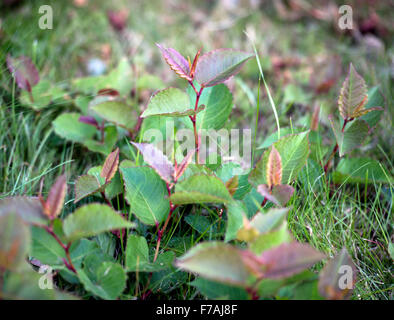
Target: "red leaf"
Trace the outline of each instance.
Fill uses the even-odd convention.
[[[46,201],[46,205],[44,209],[45,214],[51,219],[55,219],[60,213],[64,203],[65,198],[67,191],[67,186],[66,177],[67,176],[63,175],[58,177],[53,185],[50,190]]]
[[[114,176],[118,168],[119,160],[119,148],[116,148],[113,152],[108,155],[104,163],[102,170],[100,174],[101,177],[105,178],[105,183],[107,183],[111,181],[111,180]]]
[[[23,56],[17,57],[19,58],[14,58],[8,55],[6,61],[7,59],[7,66],[10,72],[14,75],[16,83],[17,83],[18,87],[31,93],[31,88],[36,85],[39,81],[39,75],[38,71],[29,57]]]
[[[176,167],[175,172],[174,180],[177,181],[183,174],[192,160],[192,158],[195,152],[194,148],[193,150],[189,151],[188,153],[182,161],[180,165]]]
[[[188,61],[178,52],[175,49],[171,48],[165,48],[159,44],[155,44],[159,47],[165,60],[172,70],[182,78],[187,79],[185,80],[191,81],[192,79],[189,74],[190,74],[190,67]]]
[[[154,145],[147,143],[137,143],[131,142],[142,154],[144,158],[145,162],[146,162],[159,174],[162,179],[168,183],[172,183],[173,178],[175,169],[172,164],[164,154],[158,149]]]

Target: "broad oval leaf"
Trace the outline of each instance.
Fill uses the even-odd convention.
[[[196,174],[178,183],[175,188],[175,193],[172,194],[170,198],[173,204],[178,204],[205,203],[226,203],[232,201],[232,197],[224,184],[220,179],[212,175]]]
[[[298,174],[306,163],[309,153],[309,142],[308,140],[309,130],[301,133],[288,135],[282,138],[273,144],[280,154],[282,162],[282,175],[281,184],[288,184],[297,177]],[[249,182],[254,185],[267,184],[266,171],[270,150],[266,150],[249,175]]]
[[[260,185],[257,187],[257,191],[268,200],[279,206],[285,206],[290,199],[294,192],[294,188],[292,186],[288,185],[279,185],[273,186],[272,190],[269,189],[267,185]]]
[[[65,235],[70,242],[78,239],[97,235],[103,232],[119,229],[128,228],[133,228],[134,224],[124,219],[122,216],[107,205],[97,204],[89,204],[79,208],[73,213],[67,216],[63,224],[63,230]]]
[[[75,196],[74,203],[75,203],[81,200],[86,197],[91,195],[99,191],[100,189],[100,185],[98,180],[95,176],[89,175],[81,175],[75,182]]]
[[[338,146],[339,152],[339,156],[342,157],[347,153],[351,151],[362,144],[368,136],[370,128],[366,122],[360,119],[357,119],[349,123],[344,132],[338,126],[331,117],[329,117],[330,123],[334,133]]]
[[[357,270],[346,248],[343,248],[340,253],[327,263],[319,275],[319,293],[324,297],[331,300],[347,299],[351,296],[356,279]]]
[[[230,91],[226,85],[222,84],[213,87],[205,88],[202,93],[199,100],[199,104],[205,106],[205,109],[198,113],[196,119],[196,126],[198,130],[205,129],[212,129],[219,130],[224,126],[228,119],[233,107],[233,97]],[[190,103],[193,107],[195,105],[196,97],[194,90],[189,86],[188,91],[190,99]],[[188,128],[192,128],[192,124],[190,120],[185,118],[183,120]],[[198,89],[198,84],[196,84],[196,85]]]
[[[150,225],[154,225],[157,223],[161,223],[168,215],[170,208],[169,200],[167,199],[168,193],[165,183],[154,170],[149,167],[122,167],[121,165],[120,169],[124,182],[126,192],[125,197],[130,206],[130,210],[144,223]]]
[[[265,278],[285,278],[296,274],[312,266],[316,263],[323,259],[325,255],[317,251],[309,245],[296,242],[284,243],[277,247],[263,252],[259,259],[261,263],[261,269]]]
[[[96,132],[96,128],[90,125],[80,122],[79,119],[81,115],[77,113],[63,113],[57,117],[53,123],[54,131],[60,136],[66,139],[74,142],[78,142],[82,143],[87,140],[92,139]]]
[[[103,262],[94,275],[89,274],[82,269],[78,271],[78,276],[87,291],[91,292],[95,295],[108,300],[113,300],[117,298],[123,291],[125,289],[127,276],[121,265],[117,263],[106,261],[108,262]]]
[[[174,168],[172,164],[168,159],[163,153],[162,151],[157,148],[152,144],[144,143],[138,143],[130,142],[142,153],[145,162],[149,164],[160,176],[162,179],[168,183],[172,183],[174,176]]]
[[[189,98],[187,94],[181,90],[176,88],[168,88],[158,92],[152,96],[149,102],[147,109],[142,113],[141,117],[145,117],[157,115],[168,116],[182,116],[189,115],[190,111],[194,112],[191,106]]]
[[[195,74],[195,78],[200,85],[204,87],[214,86],[223,82],[240,71],[244,63],[249,59],[255,55],[232,49],[218,49],[213,51],[212,51],[205,54],[200,57],[197,63]]]
[[[203,243],[199,244],[190,250],[176,261],[176,265],[181,268],[190,272],[196,273],[203,277],[220,282],[242,286],[246,286],[248,278],[250,274],[243,262],[239,249],[228,244],[213,241],[215,242]]]
[[[101,103],[97,104],[89,108],[92,110],[98,115],[102,118],[117,125],[126,129],[133,129],[137,121],[138,117],[134,109],[129,105],[123,102],[119,101],[108,101]]]

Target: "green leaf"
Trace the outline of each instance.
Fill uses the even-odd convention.
[[[169,251],[159,255],[155,262],[150,262],[149,255],[149,248],[145,238],[140,236],[130,235],[127,240],[126,255],[126,260],[125,267],[128,272],[132,271],[135,272],[156,272],[170,267],[173,260],[175,256],[174,253],[170,252]]]
[[[76,113],[63,113],[54,120],[53,125],[55,132],[60,136],[70,141],[83,143],[87,140],[91,140],[96,133],[96,128],[90,125],[83,123],[79,121],[80,114]]]
[[[259,232],[260,233],[265,233],[270,231],[281,225],[287,214],[289,210],[288,208],[281,208],[279,209],[270,209],[267,213],[263,213],[259,212],[254,216],[250,222],[250,226],[256,228]]]
[[[368,90],[368,101],[366,105],[365,106],[365,111],[378,106],[383,107],[385,104],[385,100],[378,86],[376,86]],[[360,117],[360,119],[366,121],[370,128],[372,128],[376,126],[384,112],[383,108],[382,110],[375,110],[368,113]]]
[[[394,245],[391,241],[388,246],[388,251],[390,256],[393,261],[394,259]]]
[[[298,174],[306,163],[309,153],[309,145],[308,138],[309,130],[301,133],[289,135],[282,138],[273,144],[280,154],[282,161],[282,177],[281,184],[288,184],[297,177]],[[271,150],[266,150],[249,175],[249,182],[256,186],[262,184],[267,184],[266,177],[266,171],[268,159]]]
[[[30,232],[29,228],[18,215],[13,212],[11,212],[0,215],[0,269],[19,271],[26,265],[25,260],[30,248]]]
[[[96,152],[106,155],[108,155],[112,151],[117,141],[118,136],[117,129],[115,126],[109,126],[104,129],[104,140],[103,142],[95,140],[88,140],[82,143],[91,151]]]
[[[348,75],[342,85],[338,101],[338,105],[339,111],[343,119],[347,119],[355,117],[355,112],[365,104],[367,97],[367,88],[364,79],[357,73],[352,64],[350,64]]]
[[[264,149],[270,147],[271,145],[279,140],[277,131],[275,131],[275,132],[269,135],[265,138],[263,142],[257,149]],[[290,134],[292,134],[299,133],[303,131],[303,128],[299,127],[281,127],[280,130],[281,138],[282,138]]]
[[[238,249],[230,245],[219,242],[209,242],[205,243],[201,243],[190,250],[176,261],[176,265],[181,268],[190,272],[196,273],[205,278],[220,282],[242,286],[246,285],[248,278],[250,275],[244,264]]]
[[[34,109],[34,110],[38,111],[48,106],[52,99],[52,94],[50,90],[51,88],[51,84],[49,81],[43,80],[36,85],[32,88],[31,93],[33,97],[33,101],[31,101],[30,96],[27,91],[22,91],[21,94],[20,99],[22,103]]]
[[[89,95],[95,95],[99,90],[111,88],[117,90],[121,95],[125,95],[129,93],[133,86],[133,81],[132,70],[127,58],[123,57],[120,61],[117,67],[106,75],[98,76],[92,76],[80,78],[77,78],[72,81],[72,92],[81,92],[85,93]]]
[[[89,204],[77,209],[74,213],[69,215],[64,221],[63,228],[65,236],[67,237],[70,242],[81,238],[93,236],[103,232],[119,229],[128,228],[133,228],[134,224],[126,220],[119,214],[107,205],[95,204]]]
[[[283,222],[281,226],[275,230],[264,233],[258,236],[250,245],[251,251],[258,255],[265,251],[278,246],[284,243],[289,243],[293,241],[293,239],[290,233],[287,228],[287,223]]]
[[[334,183],[392,183],[393,179],[389,172],[382,164],[377,161],[367,158],[342,158],[336,168],[336,170],[333,174],[333,179]]]
[[[170,198],[174,204],[207,203],[226,203],[232,200],[231,196],[224,184],[220,179],[215,176],[209,175],[197,174],[178,183],[175,188],[175,193],[172,194]]]
[[[97,178],[91,175],[85,175],[78,177],[78,178],[75,183],[75,198],[74,203],[78,202],[84,198],[94,194],[95,193],[100,190],[100,187],[99,182]]]
[[[98,116],[123,128],[128,129],[133,129],[137,121],[138,116],[133,108],[129,105],[120,101],[107,101],[94,105],[90,109],[94,111]]]
[[[321,272],[319,278],[319,282],[318,287],[320,294],[324,297],[328,299],[334,299],[334,300],[350,298],[353,290],[356,279],[356,274],[357,270],[349,254],[345,248],[343,248],[340,253],[327,263]],[[345,288],[341,288],[341,284],[347,287]],[[348,283],[349,279],[352,282]]]
[[[191,226],[194,229],[201,234],[208,233],[211,231],[215,232],[216,230],[216,226],[206,217],[201,215],[195,214],[190,214],[184,218],[185,222]]]
[[[165,183],[154,170],[148,167],[134,167],[122,168],[121,165],[120,170],[124,181],[126,193],[126,199],[130,206],[130,209],[143,223],[151,225],[164,221],[168,214],[170,209],[169,200],[167,199],[168,193]]]
[[[233,98],[231,93],[227,86],[222,84],[216,86],[204,89],[199,100],[199,104],[205,106],[205,109],[197,114],[196,123],[197,130],[206,129],[212,129],[219,130],[224,126],[228,119],[233,107]],[[193,107],[195,105],[196,97],[194,90],[189,87],[188,89],[188,93],[190,97],[190,103]],[[183,120],[189,128],[192,128],[192,122],[188,119]]]
[[[176,88],[168,88],[158,92],[152,96],[149,102],[148,107],[141,116],[142,118],[155,115],[162,115],[176,117],[181,116],[192,115],[194,112],[194,106],[195,105],[191,106],[189,98],[187,94],[181,90]]]
[[[105,194],[108,199],[112,199],[118,195],[123,192],[123,183],[120,176],[119,169],[116,173],[114,177],[109,183],[105,184],[105,178],[101,177],[102,166],[96,166],[91,168],[88,171],[88,175],[92,175],[92,176],[96,177],[99,182],[101,187],[106,189],[105,190]],[[100,196],[102,195],[97,195]]]
[[[234,239],[237,237],[237,233],[243,226],[243,218],[247,216],[246,215],[247,210],[246,206],[243,202],[239,201],[232,201],[234,202],[230,202],[227,206],[227,226],[225,236],[225,240],[226,242]]]
[[[344,133],[336,123],[335,124],[331,116],[329,119],[336,138],[337,143],[339,148],[339,153],[340,157],[354,149],[359,146],[364,142],[368,135],[370,129],[368,125],[365,121],[357,119],[353,121],[346,127]]]
[[[78,272],[78,276],[87,291],[89,291],[95,295],[107,300],[114,300],[122,293],[125,288],[126,282],[126,275],[123,269],[119,264],[111,262],[104,262],[98,269],[94,278],[89,277],[83,269]]]
[[[32,227],[31,231],[32,233],[32,241],[30,255],[36,259],[37,259],[43,264],[54,266],[57,265],[63,265],[62,258],[65,258],[64,250],[56,240],[46,231],[42,228],[36,227]]]
[[[232,49],[217,49],[201,56],[198,61],[195,73],[195,78],[200,85],[206,87],[214,86],[225,81],[239,72],[246,61],[255,55],[252,54]]]
[[[206,296],[209,299],[213,299],[218,300],[216,299],[231,300],[244,300],[248,299],[248,294],[245,289],[233,286],[231,286],[215,282],[205,279],[199,277],[190,283],[190,284],[198,289],[202,295]]]
[[[127,238],[126,254],[126,258],[125,267],[127,271],[139,271],[144,270],[145,266],[150,263],[149,258],[149,248],[147,242],[145,238],[141,236],[131,235]]]

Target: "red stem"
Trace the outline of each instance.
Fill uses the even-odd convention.
[[[197,113],[199,102],[200,97],[204,88],[205,87],[201,87],[199,91],[196,89],[192,81],[189,81],[189,83],[192,87],[194,90],[196,94],[196,100],[194,110],[195,112],[193,116],[189,116],[189,117],[193,124],[194,133],[195,139],[196,159],[196,163],[199,164],[199,149],[200,147],[199,138],[196,125],[196,121]]]
[[[69,251],[71,244],[71,242],[70,242],[66,245],[61,241],[59,237],[55,234],[52,228],[52,227],[45,226],[41,226],[59,243],[59,245],[62,247],[66,254],[67,260],[63,259],[63,261],[68,269],[75,273],[78,273],[73,265]]]
[[[328,169],[329,166],[333,158],[337,152],[339,148],[339,144],[338,146],[337,142],[333,150],[330,155],[328,160],[324,167],[324,172],[327,173]],[[344,122],[341,132],[344,133],[345,128],[347,124],[348,123],[355,119],[353,118],[346,118],[345,117]]]

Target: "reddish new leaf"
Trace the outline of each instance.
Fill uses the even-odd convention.
[[[94,117],[90,116],[80,116],[78,120],[80,121],[78,122],[80,122],[94,126],[97,128],[99,127],[99,125],[97,121]]]
[[[348,75],[342,85],[338,101],[338,105],[339,111],[343,119],[347,119],[356,117],[356,114],[362,110],[364,110],[364,107],[368,99],[367,92],[367,88],[364,79],[357,73],[352,64],[350,64]]]
[[[213,86],[224,82],[232,76],[236,75],[241,69],[245,62],[250,58],[254,56],[253,54],[231,49],[218,49],[207,53],[200,57],[197,64],[195,74],[195,78],[201,86],[206,87]]]
[[[6,60],[7,62],[7,66],[10,72],[14,75],[16,83],[17,83],[18,87],[31,93],[31,88],[39,82],[39,75],[38,71],[29,57],[23,56],[17,57],[19,58],[14,58],[8,55]]]
[[[323,259],[325,255],[317,251],[309,245],[296,242],[285,243],[275,248],[263,252],[259,259],[261,263],[261,267],[265,278],[285,278],[298,273],[312,266],[319,261]]]
[[[356,274],[357,270],[349,254],[345,248],[343,248],[340,253],[327,263],[321,272],[319,278],[319,293],[324,297],[328,299],[333,300],[345,299],[350,298],[353,290],[356,279]]]
[[[159,44],[155,44],[159,47],[165,60],[172,70],[182,78],[187,79],[185,80],[191,81],[192,79],[190,76],[190,69],[189,62],[178,52],[175,49],[171,48],[165,48]]]
[[[268,158],[266,170],[266,177],[268,188],[270,188],[273,186],[278,185],[281,183],[282,177],[282,163],[280,154],[274,146],[272,146],[272,148]]]
[[[238,185],[239,181],[238,176],[235,176],[231,178],[225,183],[225,185],[227,189],[231,195],[232,196],[234,195],[238,187]]]
[[[58,177],[53,185],[50,190],[45,204],[44,213],[51,219],[55,219],[60,213],[63,207],[67,191],[67,186],[66,175],[61,175],[63,176]]]
[[[116,148],[113,152],[108,155],[105,161],[101,172],[100,175],[103,178],[105,178],[105,183],[107,183],[111,181],[111,180],[114,176],[118,168],[119,162],[119,148]]]
[[[269,189],[267,185],[260,185],[257,187],[257,191],[266,198],[270,201],[274,203],[279,206],[284,206],[287,204],[294,192],[294,188],[292,186],[288,185],[279,185],[273,186],[272,190]]]
[[[146,162],[159,174],[162,179],[168,183],[172,183],[173,178],[175,170],[172,164],[164,154],[158,149],[154,145],[146,143],[137,143],[131,142],[142,154],[144,158],[145,162]]]

